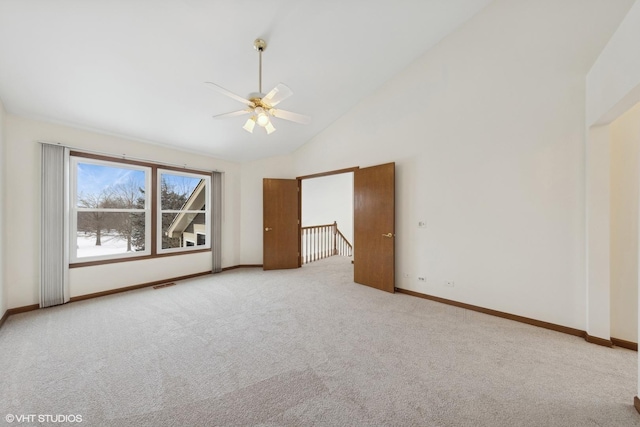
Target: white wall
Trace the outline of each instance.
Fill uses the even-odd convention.
[[[5,251],[5,283],[7,287],[7,306],[11,308],[37,304],[39,297],[40,164],[40,141],[55,142],[86,150],[94,150],[117,155],[183,165],[199,169],[224,171],[224,192],[222,247],[222,267],[239,264],[239,246],[238,237],[240,233],[238,215],[240,211],[240,165],[197,154],[188,153],[148,144],[28,119],[9,114],[5,118],[5,160],[3,169],[7,180],[4,194],[6,230],[3,242],[11,242],[11,251]],[[208,253],[183,255],[152,260],[113,264],[72,269],[70,276],[71,297],[211,270],[211,259]]]
[[[587,101],[586,110],[588,127],[595,124],[601,125],[609,123],[640,101],[640,1],[636,0],[632,7],[587,75]]]
[[[586,79],[586,126],[590,127],[594,125],[607,125],[630,109],[640,101],[640,1],[635,1],[631,8],[591,68]],[[610,254],[601,254],[595,259],[589,259],[587,266],[589,273],[610,262]],[[609,210],[610,206],[595,206],[587,205],[586,216],[602,216],[602,210]],[[593,167],[588,166],[585,174],[587,178],[598,175],[608,166],[594,163]],[[595,252],[591,241],[587,240],[587,253]],[[600,330],[609,319],[601,319]],[[639,375],[637,395],[640,395],[640,368]],[[594,141],[588,139],[587,146],[592,145]],[[587,198],[592,197],[587,187]],[[640,337],[636,336],[635,342],[640,342]],[[591,317],[588,323],[593,323]],[[640,322],[637,317],[636,322]],[[638,361],[640,367],[640,357]],[[607,300],[607,309],[609,305]]]
[[[585,329],[586,308],[584,236],[585,75],[632,2],[612,4],[598,1],[533,2],[497,0],[459,29],[294,154],[296,176],[347,167],[396,162],[397,273],[396,282],[398,287],[577,328]],[[446,280],[455,281],[455,288],[443,286]],[[418,221],[426,221],[427,229],[418,229]],[[426,276],[427,283],[418,283],[416,276]]]
[[[611,229],[610,263],[611,279],[610,283],[611,301],[611,336],[617,338],[635,342],[638,336],[638,225],[640,200],[639,196],[640,176],[640,103],[611,124]]]
[[[4,136],[5,132],[5,115],[6,115],[2,101],[0,100],[0,175],[0,317],[2,317],[7,309],[6,300],[5,271],[4,253],[5,253],[4,247],[6,243],[5,232],[4,214],[5,202],[5,196],[6,192],[4,186],[6,181],[5,178],[5,172],[6,168],[4,167],[5,157],[5,140]]]
[[[353,172],[302,180],[302,226],[308,226],[330,224],[336,221],[339,229],[348,241],[353,244]]]

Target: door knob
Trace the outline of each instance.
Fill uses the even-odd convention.
[[[394,236],[393,235],[392,233],[388,233],[386,234],[382,234],[383,238],[384,237],[390,238]]]
[[[265,230],[267,232],[272,230],[272,228],[268,227],[266,227]]]

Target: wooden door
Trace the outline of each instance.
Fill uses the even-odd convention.
[[[395,162],[371,167],[359,169],[354,172],[354,278],[355,282],[393,293],[395,289]]]
[[[299,200],[298,181],[294,179],[276,179],[264,178],[263,183],[263,270],[298,268],[300,264],[299,252],[300,248],[299,222]]]

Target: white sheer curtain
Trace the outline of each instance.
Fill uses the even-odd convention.
[[[69,219],[68,215],[69,201],[69,149],[62,146],[42,143],[42,183],[41,190],[42,194],[41,219],[41,261],[40,284],[40,307],[48,307],[69,302],[68,270],[68,227]]]
[[[213,172],[212,175],[211,206],[212,232],[211,244],[212,254],[212,272],[215,273],[222,271],[221,261],[222,221],[222,172]]]

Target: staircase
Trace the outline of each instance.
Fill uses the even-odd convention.
[[[352,257],[352,245],[339,230],[336,221],[332,224],[301,227],[302,235],[302,263],[305,264],[335,255]]]

